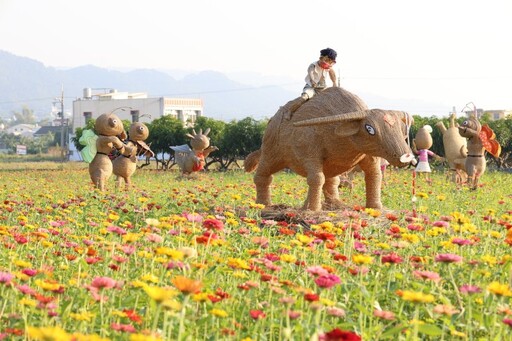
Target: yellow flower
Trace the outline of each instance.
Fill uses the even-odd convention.
[[[173,299],[169,299],[171,300],[166,300],[162,302],[162,306],[168,310],[178,311],[181,310],[182,306],[181,303]]]
[[[204,302],[208,301],[208,293],[199,293],[192,295],[192,297],[193,301],[198,302]]]
[[[146,286],[143,287],[144,291],[148,294],[148,296],[158,303],[160,303],[166,300],[168,300],[178,295],[178,291],[172,289],[146,285]]]
[[[26,298],[22,298],[21,300],[20,298],[19,304],[25,306],[36,307],[38,302],[32,299]]]
[[[233,218],[229,218],[227,219],[226,220],[226,224],[231,226],[235,227],[239,226],[239,222],[235,219]]]
[[[437,198],[437,200],[442,201],[446,200],[446,196],[444,195],[438,195]]]
[[[280,260],[287,263],[295,263],[297,259],[295,256],[288,254],[283,254],[280,256]]]
[[[75,320],[80,321],[85,321],[90,322],[91,320],[91,319],[96,315],[90,312],[82,312],[80,313],[70,313],[70,317]]]
[[[429,197],[427,193],[423,192],[420,192],[416,193],[416,196],[422,198],[427,198]]]
[[[136,240],[140,239],[141,235],[140,233],[128,233],[124,235],[123,234],[122,240],[123,238],[123,242],[128,243],[138,241]]]
[[[490,234],[490,236],[497,239],[501,239],[502,237],[500,232],[496,231],[491,231]]]
[[[360,254],[356,254],[358,255],[353,255],[352,258],[353,262],[357,264],[370,264],[373,262],[373,258],[371,256]]]
[[[150,282],[155,283],[155,284],[159,282],[159,278],[156,276],[152,274],[147,274],[142,276],[141,275],[141,279],[146,282]]]
[[[247,263],[247,262],[238,258],[228,258],[228,260],[227,265],[233,268],[242,269],[248,270],[250,267]]]
[[[483,256],[482,257],[482,261],[491,266],[496,265],[497,263],[497,258],[493,256],[489,255],[485,255]]]
[[[149,199],[145,197],[139,197],[138,200],[140,203],[144,203],[148,201]]]
[[[16,260],[15,262],[14,260],[14,265],[16,265],[18,267],[23,268],[27,268],[31,267],[31,264],[32,263],[21,260]]]
[[[110,212],[108,216],[108,217],[111,221],[115,221],[119,220],[120,216],[116,213],[114,212]]]
[[[500,284],[499,282],[493,281],[487,288],[487,290],[492,293],[499,296],[512,296],[512,292],[510,288],[507,284]]]
[[[306,245],[310,243],[314,240],[314,237],[307,236],[302,234],[297,234],[297,239],[302,245]]]
[[[71,335],[67,333],[59,327],[42,327],[38,328],[28,326],[28,334],[29,338],[34,340],[49,341],[64,341],[71,340]]]
[[[72,338],[73,341],[110,341],[110,339],[106,338],[104,338],[96,334],[89,335],[78,333],[73,333]]]
[[[184,257],[184,253],[181,251],[176,250],[168,247],[162,247],[157,247],[155,250],[156,253],[160,255],[161,254],[167,255],[169,257],[174,260],[182,260]]]
[[[434,296],[430,294],[425,294],[421,292],[416,292],[405,290],[407,291],[403,291],[402,295],[402,299],[406,301],[409,301],[415,303],[430,303],[434,301]]]
[[[409,242],[414,244],[420,242],[420,239],[418,235],[405,233],[401,235],[402,239]]]
[[[148,335],[142,334],[138,334],[132,333],[134,334],[130,334],[129,341],[162,341],[163,339],[159,337],[155,336]]]
[[[44,290],[51,291],[55,291],[60,289],[61,288],[61,284],[55,282],[49,282],[38,279],[36,281],[35,279],[35,284],[39,287]]]
[[[225,311],[221,309],[217,309],[213,308],[215,309],[210,310],[210,314],[211,314],[218,317],[227,317],[228,315],[229,314]]]

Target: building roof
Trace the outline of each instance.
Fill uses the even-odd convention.
[[[59,133],[61,132],[62,128],[62,126],[42,126],[39,130],[35,131],[33,135],[36,136],[41,136],[45,135],[50,132],[54,134]]]

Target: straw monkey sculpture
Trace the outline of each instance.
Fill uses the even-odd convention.
[[[212,152],[219,149],[215,146],[210,146],[210,141],[208,134],[211,128],[207,128],[204,133],[201,128],[198,134],[194,129],[192,134],[186,133],[187,137],[191,138],[190,142],[192,149],[187,145],[175,146],[171,147],[175,152],[175,156],[176,162],[181,170],[183,175],[188,175],[203,169],[205,164],[205,158]]]
[[[153,157],[154,153],[144,141],[149,137],[149,130],[145,124],[140,122],[134,122],[130,127],[128,136],[129,140],[125,144],[132,148],[130,156],[120,155],[115,159],[113,161],[113,172],[116,176],[116,187],[120,188],[123,179],[125,183],[125,190],[128,190],[131,186],[131,177],[134,173],[137,167],[137,155],[144,155],[147,157]]]
[[[89,166],[89,173],[92,181],[96,187],[102,191],[105,191],[105,186],[113,171],[113,165],[108,155],[114,148],[122,155],[130,157],[133,148],[125,145],[122,141],[127,137],[122,122],[117,115],[110,113],[106,113],[101,115],[96,119],[94,129],[97,136],[95,146],[96,144],[96,153]]]
[[[338,189],[339,175],[359,165],[365,174],[366,194],[366,208],[382,208],[381,197],[381,177],[379,157],[383,157],[393,165],[399,167],[407,166],[414,158],[411,150],[405,141],[407,130],[405,120],[410,121],[409,115],[403,112],[376,109],[370,110],[360,98],[339,87],[333,87],[325,90],[297,108],[293,115],[288,112],[297,100],[290,101],[275,114],[268,123],[260,149],[248,155],[244,164],[245,170],[249,172],[257,169],[254,178],[257,195],[256,202],[266,205],[271,205],[271,189],[272,175],[285,168],[289,168],[298,174],[307,178],[309,189],[303,208],[315,211],[322,210],[321,197],[323,191],[326,205],[333,207],[341,207]]]
[[[486,150],[495,157],[499,157],[501,151],[501,147],[495,139],[495,135],[491,128],[487,125],[482,126],[474,114],[471,114],[468,119],[463,122],[458,128],[459,134],[467,139],[467,157],[465,163],[465,167],[468,177],[468,183],[471,189],[476,189],[478,185],[479,179],[484,173],[486,169],[486,165],[485,152]]]
[[[466,181],[467,177],[465,169],[465,164],[467,152],[467,143],[465,138],[461,136],[455,122],[456,115],[452,114],[450,117],[450,123],[447,129],[442,121],[437,122],[435,126],[440,130],[442,135],[445,158],[447,160],[450,171],[453,173],[452,180],[457,183],[462,183]]]

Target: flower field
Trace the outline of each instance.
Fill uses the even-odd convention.
[[[129,192],[116,191],[111,177],[108,194],[92,189],[87,170],[54,170],[0,171],[0,340],[454,340],[512,340],[512,174],[487,171],[476,191],[456,187],[443,173],[432,173],[432,185],[421,178],[413,178],[412,170],[388,170],[382,196],[386,210],[364,209],[364,181],[361,175],[356,176],[353,189],[339,188],[346,208],[316,213],[298,211],[307,191],[305,179],[290,173],[275,174],[273,185],[273,202],[281,206],[266,208],[254,203],[255,191],[251,175],[240,172],[203,173],[196,179],[181,179],[177,173],[139,170],[132,178],[136,188]]]

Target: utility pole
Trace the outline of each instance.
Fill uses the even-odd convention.
[[[68,149],[64,147],[65,139],[64,132],[65,134],[64,125],[64,96],[63,85],[62,85],[60,102],[61,106],[60,116],[61,126],[61,137],[60,141],[61,149],[61,162],[64,162],[65,158],[65,149]]]

